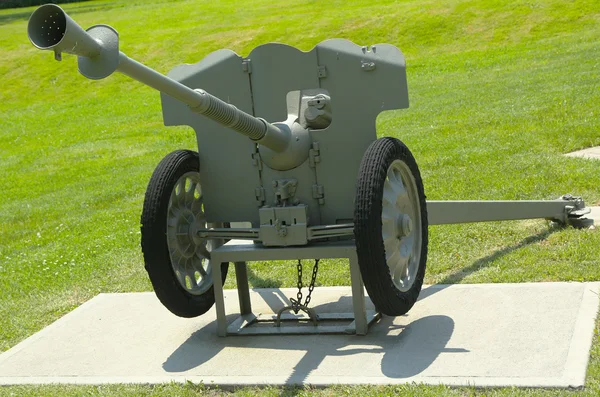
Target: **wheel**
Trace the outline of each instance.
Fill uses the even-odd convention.
[[[164,306],[179,317],[196,317],[208,311],[214,303],[214,290],[211,276],[214,264],[210,260],[210,250],[224,244],[222,240],[214,239],[210,240],[197,238],[196,233],[198,229],[216,225],[206,223],[199,172],[199,160],[198,153],[186,150],[178,150],[167,155],[158,165],[151,178],[146,191],[141,220],[141,243],[146,269],[157,296]],[[228,263],[222,263],[221,268],[224,282],[228,268]]]
[[[355,200],[354,229],[357,254],[362,277],[369,296],[377,309],[384,314],[394,316],[405,314],[415,304],[422,286],[426,266],[428,238],[428,225],[425,196],[422,180],[415,160],[408,148],[399,140],[392,138],[381,138],[372,143],[364,154],[360,167]]]

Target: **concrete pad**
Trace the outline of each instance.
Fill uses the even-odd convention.
[[[587,148],[582,150],[581,150],[565,154],[565,156],[573,157],[577,157],[591,159],[600,159],[600,146],[596,147]]]
[[[596,206],[594,207],[590,207],[591,211],[589,214],[585,215],[585,217],[593,220],[594,222],[594,226],[596,227],[600,227],[600,207]]]
[[[521,284],[437,285],[424,288],[419,301],[407,315],[394,318],[386,317],[370,328],[369,335],[251,336],[217,337],[214,309],[197,319],[184,319],[176,317],[163,308],[152,293],[101,294],[0,356],[0,384],[79,383],[91,384],[112,383],[152,383],[193,381],[225,386],[303,384],[319,385],[342,384],[388,384],[411,383],[488,386],[583,387],[598,305],[599,283],[528,283]],[[351,310],[350,287],[324,287],[315,289],[312,300],[318,312]],[[293,289],[260,289],[251,292],[254,313],[275,311],[295,293]],[[225,296],[228,314],[238,309],[236,291],[227,290]]]

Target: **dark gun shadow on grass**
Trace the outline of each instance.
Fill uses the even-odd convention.
[[[107,2],[109,3],[93,4],[76,6],[75,3],[55,4],[66,10],[70,16],[81,13],[110,10],[117,7],[117,2]],[[4,15],[0,15],[0,26],[17,21],[28,21],[34,10],[25,12],[18,12]],[[46,2],[50,4],[50,1]],[[1,7],[0,10],[4,10]],[[86,0],[79,0],[82,1]]]
[[[467,267],[459,269],[443,278],[441,281],[430,287],[422,290],[419,296],[419,300],[423,300],[432,295],[443,290],[452,284],[458,283],[470,275],[484,268],[489,266],[496,260],[515,251],[536,243],[546,240],[549,236],[558,231],[564,229],[565,225],[556,224],[552,223],[550,227],[542,232],[525,238],[518,243],[511,246],[505,247],[477,260]]]
[[[248,280],[250,284],[250,288],[280,288],[282,285],[282,281],[270,278],[264,278],[259,276],[252,270],[252,266],[248,265],[247,268],[248,276]]]
[[[28,20],[32,13],[31,11],[27,12],[23,12],[15,13],[10,14],[0,15],[0,26],[11,23],[12,22],[20,20]]]

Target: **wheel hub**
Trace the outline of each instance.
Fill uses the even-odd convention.
[[[196,226],[197,220],[193,213],[187,209],[183,209],[177,216],[175,235],[175,241],[178,249],[184,258],[192,258],[195,253],[196,244],[195,241],[194,231],[198,229]]]
[[[397,237],[400,239],[404,237],[409,235],[412,231],[413,227],[413,222],[408,214],[399,214],[397,218],[396,223]]]
[[[420,238],[421,232],[420,207],[416,183],[411,171],[403,161],[396,160],[389,166],[384,186],[382,205],[382,234],[385,250],[386,260],[393,283],[402,292],[408,291],[414,283],[418,269],[420,258],[421,242]]]
[[[203,204],[203,200],[198,172],[188,172],[180,177],[174,186],[169,202],[167,221],[167,241],[172,268],[181,286],[188,292],[195,295],[200,295],[204,293],[212,286],[211,273],[210,252],[214,241],[197,238],[197,230],[206,227]]]

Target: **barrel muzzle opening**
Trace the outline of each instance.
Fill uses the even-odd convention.
[[[28,36],[33,45],[40,49],[51,49],[60,43],[66,34],[67,26],[67,20],[66,15],[60,7],[52,4],[47,4],[35,10],[31,16],[28,23]]]

